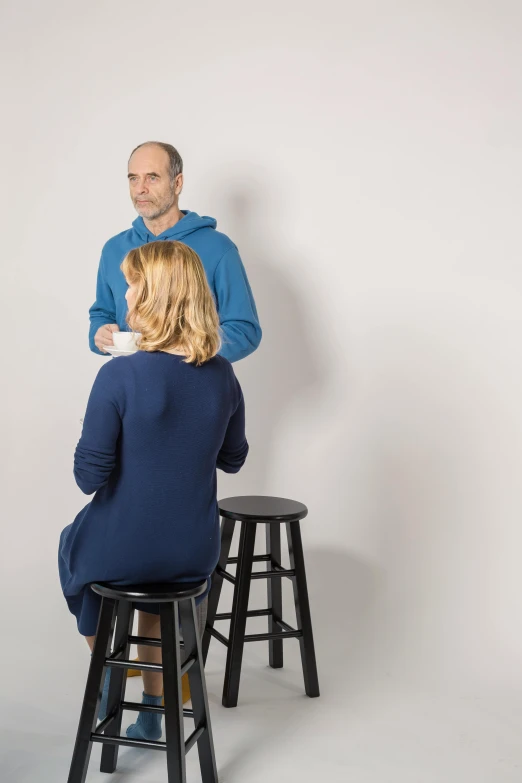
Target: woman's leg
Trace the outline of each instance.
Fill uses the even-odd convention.
[[[141,611],[138,611],[138,632],[139,636],[161,639],[160,624],[160,616]],[[142,671],[143,682],[144,686],[144,692],[151,696],[162,696],[163,692],[163,676],[161,673],[146,671]],[[162,663],[161,648],[142,645],[138,645],[138,658],[140,662],[147,663]]]
[[[101,721],[105,719],[107,712],[108,695],[110,680],[110,669],[107,669],[105,674],[98,717],[98,721]],[[90,650],[92,656],[96,636],[86,636],[85,638]]]
[[[161,722],[162,715],[159,713],[139,712],[137,721],[129,726],[126,733],[128,737],[135,739],[150,740],[158,740],[162,735]],[[142,671],[144,689],[142,703],[146,705],[159,707],[162,703],[163,683],[163,677],[162,673]],[[140,636],[159,639],[161,637],[159,616],[145,612],[139,610],[138,631]],[[138,645],[138,653],[139,661],[145,663],[162,663],[161,648],[144,645]]]
[[[160,626],[160,616],[140,611],[138,613],[138,632],[140,636],[161,639]],[[152,696],[162,696],[163,692],[163,677],[161,673],[147,671],[143,671],[142,674],[145,694]],[[141,662],[148,663],[157,663],[161,664],[162,660],[161,653],[161,648],[142,645],[138,645],[138,657]],[[92,653],[96,637],[88,635],[85,639]]]

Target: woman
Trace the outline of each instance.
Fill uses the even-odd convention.
[[[129,251],[121,267],[127,281],[128,325],[142,334],[136,354],[113,359],[101,368],[92,389],[74,461],[74,476],[84,494],[97,494],[61,534],[59,557],[60,582],[70,610],[76,616],[78,629],[93,650],[100,599],[88,586],[97,580],[121,584],[208,580],[218,561],[220,544],[216,486],[216,466],[230,474],[240,470],[248,454],[243,396],[230,362],[217,355],[220,345],[218,316],[201,261],[193,250],[179,242],[160,240]],[[138,719],[126,732],[132,738],[157,739],[161,736],[161,714],[140,712]],[[139,613],[139,635],[160,638],[158,609],[145,605]],[[160,705],[163,687],[161,674],[143,672],[144,689],[143,703]],[[161,662],[160,649],[140,646],[137,653],[142,661]],[[105,715],[109,678],[107,674],[99,719]],[[204,618],[200,617],[200,631],[204,629]]]

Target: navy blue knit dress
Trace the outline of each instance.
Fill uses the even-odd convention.
[[[86,495],[97,494],[61,534],[59,552],[59,570],[62,589],[70,610],[76,616],[79,632],[90,637],[96,633],[100,599],[88,586],[93,581],[108,581],[121,584],[202,580],[209,577],[217,564],[220,549],[219,520],[216,492],[216,466],[228,473],[236,473],[244,463],[248,452],[243,396],[231,364],[219,355],[199,367],[185,362],[184,357],[167,353],[139,351],[131,356],[112,359],[101,368],[90,395],[81,437],[75,452],[74,475],[79,486]]]

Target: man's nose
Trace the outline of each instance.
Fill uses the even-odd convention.
[[[138,183],[136,190],[137,194],[145,194],[149,191],[148,190],[145,178]]]

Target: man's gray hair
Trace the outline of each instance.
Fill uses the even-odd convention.
[[[136,151],[142,147],[150,145],[158,146],[166,152],[169,158],[169,171],[171,180],[174,181],[177,176],[183,172],[183,161],[177,150],[171,145],[167,143],[155,141],[148,141],[137,146],[131,153],[129,160]]]

